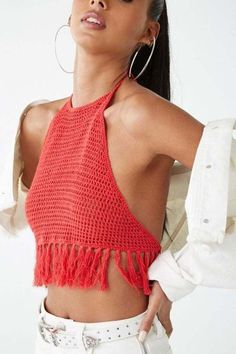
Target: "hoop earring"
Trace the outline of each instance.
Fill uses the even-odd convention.
[[[56,59],[59,65],[63,71],[70,74],[74,73],[74,71],[68,71],[64,69],[60,63],[59,59],[58,58],[57,51],[56,46],[57,48],[57,39],[59,31],[64,27],[70,27],[70,24],[71,14],[68,20],[68,23],[64,25],[60,26],[55,35],[54,44],[55,53]]]
[[[134,78],[132,79],[135,80],[140,76],[141,76],[144,71],[148,65],[150,61],[154,51],[156,43],[156,39],[154,35],[153,37],[153,41],[152,50],[147,61],[145,65],[139,74]],[[133,77],[132,76],[132,75],[131,71],[135,60],[139,52],[142,47],[140,47],[136,52],[134,56],[131,64],[129,70],[129,78]]]

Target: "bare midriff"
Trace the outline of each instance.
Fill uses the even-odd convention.
[[[96,287],[86,289],[65,287],[58,287],[51,284],[47,287],[48,291],[46,300],[45,301],[45,307],[48,312],[60,317],[72,319],[75,321],[84,322],[96,322],[123,319],[134,316],[146,310],[148,302],[148,296],[144,294],[141,290],[138,292],[125,280],[117,269],[113,257],[111,257],[108,269],[108,280],[109,288],[103,291],[99,289],[99,282]]]

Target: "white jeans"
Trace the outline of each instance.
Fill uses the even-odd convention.
[[[138,329],[142,319],[145,315],[146,311],[133,317],[120,320],[97,322],[89,323],[79,322],[56,316],[46,311],[44,304],[45,296],[41,301],[39,307],[37,334],[36,339],[35,354],[118,354],[173,354],[169,343],[169,339],[164,328],[156,315],[152,326],[143,344],[138,339]]]

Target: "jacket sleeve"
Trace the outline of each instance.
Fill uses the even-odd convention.
[[[1,172],[0,179],[0,225],[4,232],[8,237],[17,236],[21,230],[25,229],[28,225],[25,213],[25,200],[28,192],[28,188],[23,183],[21,179],[23,171],[24,163],[22,157],[20,146],[20,130],[22,121],[31,107],[44,102],[49,102],[49,100],[42,99],[34,101],[27,105],[21,113],[13,143],[9,147],[9,151]]]
[[[181,249],[174,251],[170,247],[162,252],[152,263],[148,270],[148,279],[158,281],[161,287],[170,301],[176,301],[192,292],[198,285],[221,288],[236,289],[236,141],[235,131],[236,119],[223,119],[209,122],[205,127],[203,134],[197,150],[190,178],[187,196],[184,204],[188,223],[188,230],[186,241]]]

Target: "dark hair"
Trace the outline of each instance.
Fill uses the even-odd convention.
[[[164,0],[152,0],[148,12],[148,16],[150,19],[158,21],[160,24],[160,31],[156,41],[156,45],[151,59],[147,67],[141,76],[136,80],[139,84],[153,91],[164,98],[170,101],[171,100],[170,89],[170,62],[169,39],[169,28],[167,12],[166,1]],[[132,74],[135,76],[142,70],[150,54],[150,48],[145,44],[140,50],[135,60],[132,70]],[[163,226],[163,233],[165,230],[167,234],[171,239],[166,227],[166,211]],[[136,50],[131,57],[131,62],[132,60]]]
[[[165,0],[152,0],[150,6],[148,10],[148,16],[150,19],[158,21],[160,24],[160,31],[158,36],[156,40],[156,45],[151,59],[147,67],[141,76],[136,80],[139,84],[155,92],[169,101],[171,99],[170,94],[170,65],[169,42],[169,28],[168,21],[166,4]],[[132,68],[132,73],[135,77],[141,71],[147,61],[148,57],[149,57],[151,48],[146,45],[144,45],[140,50],[135,60],[134,64]],[[131,57],[132,62],[133,57],[136,52],[136,50]]]

